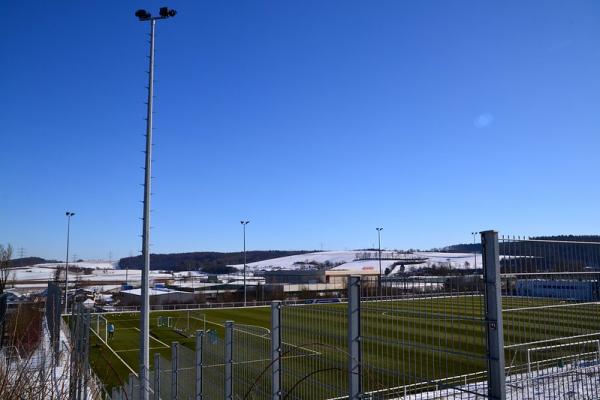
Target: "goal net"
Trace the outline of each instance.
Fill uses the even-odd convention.
[[[600,361],[600,339],[590,340],[529,348],[527,351],[527,365],[529,373],[548,374],[567,368],[571,369],[574,368],[598,364]]]
[[[103,316],[99,314],[92,314],[91,316],[90,327],[95,334],[104,342],[106,343],[108,334],[108,324],[107,319]]]
[[[172,327],[173,325],[173,321],[172,317],[160,316],[159,318],[158,316],[157,325],[159,327]]]

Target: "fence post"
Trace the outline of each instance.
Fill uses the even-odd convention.
[[[281,313],[282,301],[273,301],[271,304],[271,363],[272,387],[271,396],[272,400],[281,400],[281,355],[282,351],[281,328]]]
[[[160,398],[160,373],[161,375],[160,368],[160,354],[155,352],[154,357],[154,398],[155,400],[159,400]]]
[[[172,371],[171,386],[171,399],[178,400],[178,342],[172,342],[171,347],[171,367]]]
[[[133,399],[134,393],[134,374],[130,372],[127,384],[127,393],[128,399]]]
[[[202,348],[203,342],[204,331],[198,330],[196,333],[196,340],[195,363],[195,400],[202,400],[203,396],[202,380],[203,354]]]
[[[89,373],[89,336],[90,332],[91,316],[89,312],[86,312],[85,315],[84,338],[83,359],[83,400],[88,400]]]
[[[485,287],[485,310],[487,345],[488,383],[488,395],[490,399],[503,400],[506,398],[505,376],[505,364],[503,330],[500,268],[498,235],[496,231],[492,230],[481,232],[481,237],[483,252],[483,271]]]
[[[360,399],[361,389],[361,349],[360,338],[361,334],[360,329],[360,276],[350,276],[348,286],[348,350],[349,356],[348,360],[349,386],[349,394],[348,398],[351,400],[356,400]]]
[[[117,388],[118,387],[113,387],[112,390],[111,400],[120,400],[120,394]]]
[[[233,400],[233,325],[233,321],[226,321],[225,326],[225,365],[224,388],[225,400]]]

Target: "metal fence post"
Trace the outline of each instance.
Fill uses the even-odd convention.
[[[120,400],[119,392],[117,388],[118,387],[113,387],[112,390],[111,400]]]
[[[154,398],[155,400],[159,400],[160,398],[160,373],[161,375],[160,368],[160,354],[155,352],[154,357]]]
[[[172,371],[171,386],[171,399],[178,400],[178,342],[172,342],[171,347],[171,367]]]
[[[272,385],[271,398],[274,400],[281,400],[281,355],[282,351],[281,328],[281,313],[282,301],[273,301],[271,304],[271,363]]]
[[[361,391],[361,349],[360,338],[361,334],[360,329],[360,276],[352,276],[349,278],[348,293],[348,352],[349,394],[348,398],[351,400],[356,400],[360,399]]]
[[[133,399],[134,391],[134,374],[130,372],[127,384],[127,393],[128,399]]]
[[[85,317],[84,335],[83,362],[83,400],[88,400],[89,374],[89,335],[91,319],[91,316],[89,312],[85,312]]]
[[[481,232],[481,236],[483,251],[483,271],[485,287],[485,310],[487,345],[488,383],[488,395],[490,399],[503,400],[506,398],[505,363],[502,312],[501,286],[499,252],[498,234],[494,230]]]
[[[224,388],[225,400],[233,400],[233,325],[233,321],[226,321],[225,326],[225,365]]]
[[[200,330],[196,332],[195,367],[195,400],[202,400],[203,396],[202,381],[203,353],[202,350],[204,331]]]

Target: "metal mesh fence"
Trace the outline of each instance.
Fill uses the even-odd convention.
[[[270,351],[271,343],[270,337],[271,331],[267,328],[250,325],[233,324],[233,391],[234,399],[269,399],[271,390],[271,375],[269,370],[271,363],[271,355]]]
[[[538,240],[510,237],[502,237],[499,243],[504,311],[505,351],[509,397],[516,398],[600,398],[600,243],[553,240]]]
[[[186,400],[195,398],[195,351],[183,345],[178,345],[178,372],[177,376],[178,384],[178,399]]]
[[[207,331],[204,338],[202,348],[203,365],[202,368],[203,386],[204,399],[223,399],[225,395],[224,384],[225,386],[225,376],[224,372],[225,352],[224,330],[219,327]]]
[[[481,275],[451,276],[440,277],[415,277],[403,276],[383,279],[379,282],[366,282],[362,287],[363,300],[361,304],[362,380],[362,389],[366,394],[378,399],[395,398],[412,394],[411,398],[429,398],[433,390],[437,396],[451,396],[455,398],[469,398],[476,395],[485,396],[486,366],[486,345],[483,284]]]
[[[281,355],[282,387],[283,397],[291,399],[319,399],[334,398],[347,395],[348,382],[347,319],[347,303],[338,304],[317,304],[284,306],[282,310],[282,350]]]
[[[156,388],[156,374],[158,374],[159,386],[158,393],[160,394],[160,398],[167,399],[171,399],[172,381],[172,365],[170,360],[161,355],[158,357],[159,363],[159,367],[157,370],[155,367],[153,377],[155,380],[153,383],[153,387]],[[155,391],[155,397],[156,395],[156,389]]]

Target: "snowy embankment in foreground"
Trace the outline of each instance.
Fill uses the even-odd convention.
[[[357,271],[362,270],[377,270],[379,266],[378,251],[369,251],[353,250],[351,251],[329,251],[310,253],[271,259],[247,264],[247,269],[251,271],[274,270],[298,270],[310,268],[315,264],[322,265],[328,263],[333,266],[335,270]],[[382,269],[384,270],[402,258],[423,258],[423,263],[407,265],[406,270],[417,268],[430,267],[434,265],[439,266],[449,266],[454,269],[474,268],[476,258],[477,267],[481,268],[482,264],[481,254],[465,253],[425,252],[415,252],[411,254],[405,255],[382,250]],[[240,270],[244,269],[242,264],[230,265]],[[367,254],[370,259],[366,260],[356,260]],[[399,258],[392,260],[385,260],[393,256]]]
[[[600,387],[598,383],[600,376],[600,365],[591,363],[591,365],[568,364],[563,367],[554,367],[536,372],[511,375],[506,377],[506,400],[543,400],[566,399],[598,399],[600,394]],[[456,389],[444,389],[410,395],[398,399],[411,400],[434,400],[451,399],[472,400],[484,398],[487,394],[487,382],[478,382],[457,387]]]

